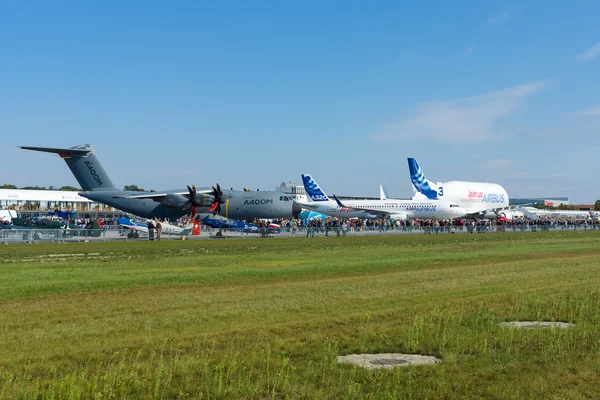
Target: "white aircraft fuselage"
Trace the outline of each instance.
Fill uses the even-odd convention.
[[[409,171],[413,187],[416,193],[412,199],[434,199],[450,201],[457,203],[460,207],[464,208],[470,215],[479,213],[483,216],[495,217],[497,211],[509,207],[509,197],[505,189],[496,183],[455,181],[441,182],[434,183],[426,178],[416,159],[412,158],[408,158]]]
[[[462,217],[466,214],[465,210],[454,203],[446,201],[434,200],[403,200],[388,199],[384,200],[345,200],[342,207],[333,200],[320,201],[316,202],[298,203],[301,207],[322,213],[333,217],[346,218],[376,219],[384,218],[383,213],[388,214],[389,218],[402,220],[415,218],[428,219],[441,219],[458,218]]]
[[[495,183],[475,182],[451,181],[447,182],[442,182],[437,184],[438,198],[456,203],[470,214],[509,207],[509,197],[505,189],[501,186]],[[438,196],[441,192],[442,196]]]

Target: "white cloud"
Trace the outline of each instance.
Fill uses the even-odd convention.
[[[500,158],[498,159],[490,160],[485,162],[481,164],[481,167],[487,169],[500,169],[505,168],[513,164],[513,160],[505,158]]]
[[[517,109],[525,99],[545,88],[547,84],[543,82],[534,82],[476,96],[449,101],[430,102],[418,106],[412,115],[398,122],[382,125],[381,133],[373,136],[374,140],[421,140],[428,139],[435,142],[460,144],[480,142],[498,139],[499,135],[494,129],[497,122]]]
[[[600,117],[600,105],[591,107],[575,112],[576,117],[577,116],[584,117]]]
[[[597,42],[597,43],[577,56],[577,60],[583,62],[590,61],[594,59],[600,55],[600,42]]]
[[[511,15],[510,11],[509,9],[505,9],[494,15],[489,17],[487,21],[488,26],[492,26],[497,25],[509,20]]]
[[[534,173],[531,171],[520,171],[522,172],[518,172],[512,175],[513,178],[528,178],[534,176]]]
[[[464,54],[470,54],[475,52],[476,51],[476,47],[475,46],[471,46],[469,47],[464,50]]]

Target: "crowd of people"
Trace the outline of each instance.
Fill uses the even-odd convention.
[[[332,234],[344,236],[349,232],[385,232],[389,231],[420,232],[427,234],[451,233],[458,232],[479,233],[494,231],[511,231],[575,230],[600,230],[600,220],[591,218],[584,219],[564,218],[550,218],[546,217],[534,219],[516,218],[509,220],[505,218],[491,219],[410,219],[406,220],[372,219],[345,219],[333,217],[323,219],[314,219],[310,220],[298,219],[259,219],[251,221],[244,221],[262,228],[273,228],[286,232],[291,236],[301,233],[307,236],[313,236],[317,233]],[[70,219],[64,222],[66,226],[71,225],[73,229],[88,229],[93,221],[97,222],[104,233],[110,229],[118,229],[117,217],[101,218],[93,218],[87,217]],[[185,217],[173,222],[158,218],[146,220],[147,227],[151,238],[160,240],[163,223],[169,223],[181,227],[187,226],[194,221],[190,217]],[[211,228],[201,223],[201,230]],[[9,225],[9,221],[0,221],[0,224]]]
[[[12,221],[8,220],[3,220],[5,219],[0,218],[0,225],[7,227],[12,226]]]
[[[394,231],[412,232],[417,231],[427,234],[434,234],[459,232],[480,233],[494,231],[525,231],[550,230],[563,229],[600,230],[600,220],[596,219],[542,218],[535,219],[515,218],[511,220],[501,219],[443,219],[439,220],[427,219],[390,220],[386,219],[344,219],[332,217],[325,219],[302,220],[298,219],[276,219],[272,221],[258,220],[250,222],[262,227],[266,226],[270,223],[279,224],[285,231],[295,235],[300,230],[308,236],[314,236],[315,232],[328,234],[333,231],[337,235],[345,235],[349,232],[362,232],[377,231],[381,232]]]
[[[155,236],[157,241],[161,239],[162,228],[162,224],[160,219],[156,218],[155,219],[151,219],[147,220],[147,225],[149,236],[149,240],[154,240]]]

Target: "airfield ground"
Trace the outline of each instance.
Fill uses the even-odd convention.
[[[81,243],[77,244],[0,245],[0,398],[292,398],[329,399],[356,398],[389,399],[404,398],[600,398],[600,231],[427,236],[332,237],[308,239]],[[362,353],[401,353],[431,355],[443,360],[435,365],[369,370],[337,362],[337,356]],[[522,329],[502,327],[499,322],[522,320],[574,322],[568,329]]]

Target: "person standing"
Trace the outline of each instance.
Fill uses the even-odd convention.
[[[159,240],[160,240],[162,228],[162,225],[159,218],[158,220],[157,218],[156,223],[156,239]]]
[[[151,219],[147,221],[147,225],[149,237],[149,241],[153,241],[154,239],[154,230],[155,228],[154,221]]]
[[[297,220],[292,220],[291,236],[294,237],[296,236],[296,232],[297,232],[298,225],[296,221]]]

